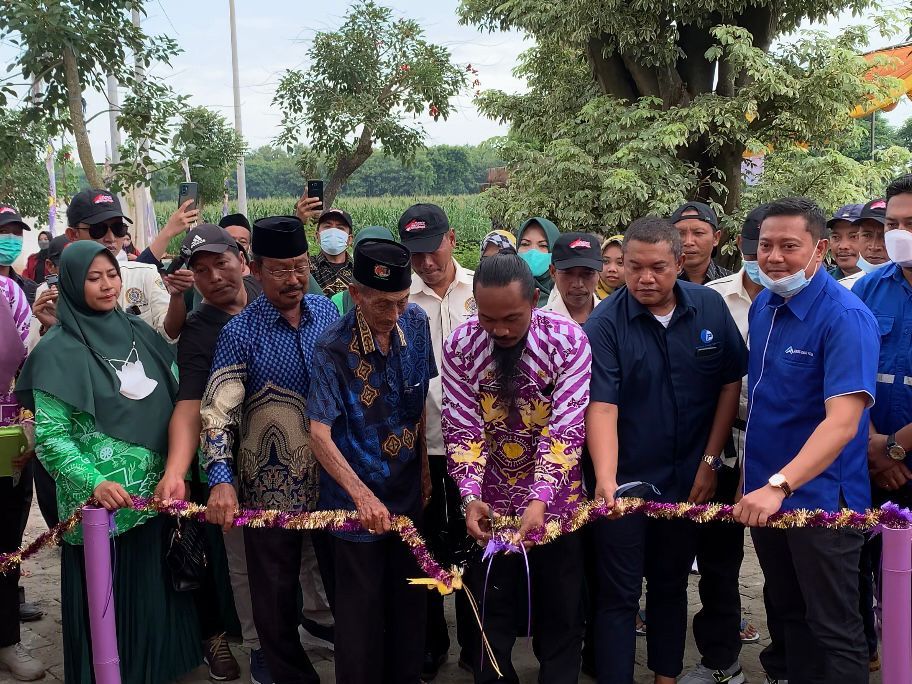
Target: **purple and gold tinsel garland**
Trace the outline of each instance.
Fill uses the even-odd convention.
[[[597,518],[614,518],[639,512],[652,518],[671,519],[679,518],[701,523],[717,521],[734,523],[731,505],[714,504],[662,503],[633,498],[620,498],[610,510],[601,500],[585,503],[560,520],[554,520],[527,535],[527,540],[540,544],[552,541],[561,535],[575,531]],[[845,509],[835,512],[799,510],[782,512],[770,516],[767,526],[778,529],[795,527],[849,529],[875,532],[883,527],[898,528],[912,528],[912,511],[887,502],[883,507],[860,512]],[[351,532],[364,531],[355,512],[340,510],[290,513],[273,510],[240,509],[234,520],[234,527],[270,528]],[[463,588],[460,568],[443,568],[431,555],[424,540],[411,520],[404,516],[393,516],[391,522],[392,531],[399,535],[409,548],[426,577],[412,581],[444,594]],[[74,514],[17,551],[0,555],[0,573],[5,574],[47,547],[59,544],[63,536],[81,523],[81,508]],[[166,502],[133,496],[134,510],[149,511],[206,522],[204,506],[180,500]],[[520,518],[502,516],[494,519],[495,534],[503,538],[510,538],[520,525]],[[85,505],[95,505],[91,498]]]

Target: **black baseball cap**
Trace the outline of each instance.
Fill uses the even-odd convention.
[[[3,226],[13,224],[19,224],[23,230],[31,230],[31,228],[25,223],[15,207],[7,204],[0,204],[0,226]]]
[[[132,221],[123,212],[117,195],[107,189],[88,189],[79,192],[72,199],[67,210],[68,226],[75,227],[80,223],[92,225],[114,218],[120,218],[132,225]]]
[[[839,208],[827,222],[827,228],[830,229],[837,221],[845,221],[852,223],[860,219],[861,212],[864,206],[861,204],[848,204]]]
[[[336,218],[341,220],[348,226],[350,233],[353,227],[353,223],[351,217],[348,213],[341,209],[337,208],[330,208],[323,211],[318,218],[317,225],[318,226],[326,220],[332,218]]]
[[[878,198],[867,203],[862,208],[858,218],[852,222],[856,224],[868,219],[875,220],[884,226],[885,222],[886,200],[882,198]]]
[[[674,224],[686,219],[697,219],[705,222],[711,225],[715,230],[719,230],[719,222],[716,214],[711,207],[704,203],[695,201],[691,201],[684,204],[674,211],[670,218],[670,222]]]
[[[406,246],[411,253],[429,253],[434,252],[440,247],[443,237],[451,229],[445,212],[438,205],[427,203],[420,203],[411,206],[401,216],[398,223],[398,229],[401,243]]]
[[[600,241],[595,235],[578,232],[562,233],[554,243],[552,249],[552,263],[557,270],[565,270],[576,267],[584,267],[597,271],[601,271],[603,264]]]
[[[249,231],[251,231],[251,225],[247,217],[243,214],[239,213],[229,214],[225,216],[219,221],[218,226],[222,228],[226,228],[230,226],[241,226],[245,228]]]
[[[747,216],[742,226],[741,237],[741,253],[754,255],[758,253],[758,247],[760,231],[760,227],[768,209],[768,204],[763,204],[753,209]]]
[[[72,241],[65,235],[60,235],[51,240],[47,249],[46,259],[50,260],[55,266],[59,264],[64,248]]]
[[[239,246],[233,237],[228,233],[226,229],[216,225],[204,223],[199,225],[188,232],[181,245],[181,254],[189,264],[193,256],[202,252],[222,253],[231,249],[239,253]]]

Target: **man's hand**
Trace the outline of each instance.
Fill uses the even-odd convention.
[[[169,275],[164,275],[163,280],[169,293],[173,297],[182,296],[188,290],[194,286],[194,276],[192,271],[188,269],[182,268]]]
[[[35,449],[31,449],[22,452],[11,460],[13,470],[20,472],[24,469],[28,462],[34,458],[36,454]]]
[[[690,493],[688,499],[688,503],[700,504],[704,503],[711,499],[715,493],[717,485],[717,474],[710,465],[705,462],[701,461]]]
[[[187,496],[187,489],[185,481],[183,477],[166,471],[164,475],[154,490],[154,498],[164,501],[182,500],[186,500]]]
[[[491,513],[490,507],[481,500],[474,500],[469,503],[465,511],[466,526],[468,534],[479,542],[485,543],[492,538]]]
[[[544,527],[545,522],[544,515],[547,507],[545,502],[536,499],[531,501],[528,505],[521,518],[519,530],[514,534],[513,543],[516,544],[523,543],[528,549],[535,544],[533,542],[526,540],[526,536],[532,531]]]
[[[597,480],[594,495],[596,499],[604,499],[607,508],[610,509],[614,507],[616,502],[615,497],[615,492],[617,491],[618,487],[616,480],[612,479],[613,480]]]
[[[34,315],[39,321],[46,331],[57,323],[56,312],[56,302],[58,298],[58,292],[56,287],[50,287],[39,296],[34,302],[32,311]]]
[[[211,488],[206,510],[206,518],[208,522],[222,526],[224,533],[231,531],[233,521],[238,509],[238,501],[234,485],[227,483],[220,483]]]
[[[389,511],[385,506],[370,490],[365,487],[364,490],[354,501],[360,520],[362,527],[372,534],[384,534],[390,531],[391,527],[391,517]]]
[[[778,513],[786,494],[779,488],[767,484],[759,489],[753,491],[743,496],[733,509],[733,515],[737,521],[744,525],[754,527],[758,526],[765,527],[769,516]]]
[[[315,222],[322,212],[322,203],[319,197],[309,198],[305,191],[303,195],[298,199],[295,205],[295,215],[305,224]]]
[[[112,511],[123,508],[132,508],[132,498],[120,484],[110,481],[104,481],[97,486],[94,491],[94,496],[105,509]]]
[[[199,221],[199,213],[198,209],[189,209],[194,200],[186,200],[169,218],[162,231],[171,237],[174,237],[186,231]]]
[[[868,461],[871,478],[876,486],[885,490],[894,491],[899,489],[912,479],[912,472],[904,461],[897,461],[889,457],[886,451],[887,436],[875,433],[869,437],[868,454]]]

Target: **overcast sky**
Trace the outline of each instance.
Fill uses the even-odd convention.
[[[314,33],[338,28],[348,3],[321,0],[236,0],[242,110],[244,134],[251,148],[270,143],[276,135],[280,115],[271,103],[276,86],[285,68],[306,68],[306,53]],[[157,0],[146,3],[148,15],[143,24],[148,33],[173,36],[185,51],[174,59],[172,67],[158,67],[154,73],[167,79],[177,92],[191,95],[191,105],[205,105],[233,119],[228,0]],[[520,33],[483,33],[470,26],[460,26],[456,14],[457,0],[384,0],[398,15],[412,18],[425,28],[427,38],[449,48],[455,61],[462,65],[470,63],[478,69],[482,88],[499,88],[510,92],[522,90],[524,84],[511,75],[518,56],[529,44]],[[456,99],[455,111],[448,121],[423,120],[429,143],[473,144],[506,132],[506,128],[478,115],[470,92]],[[102,160],[109,135],[107,117],[99,117],[90,123],[90,134],[97,160]],[[887,117],[895,123],[912,115],[912,105],[906,99]],[[87,94],[89,115],[104,109],[105,101],[101,95]],[[11,47],[0,45],[0,64],[9,61]],[[858,20],[847,17],[830,23],[832,27]],[[879,39],[871,47],[881,47],[889,41]]]

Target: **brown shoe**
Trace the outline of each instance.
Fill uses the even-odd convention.
[[[240,678],[241,671],[238,663],[231,651],[224,632],[204,641],[204,661],[209,669],[209,679],[215,681],[232,681]]]

